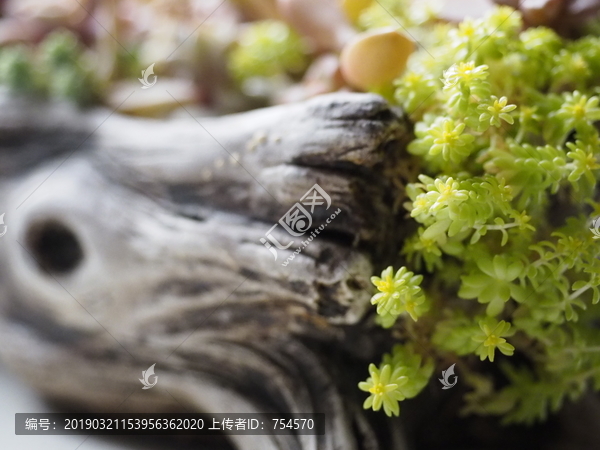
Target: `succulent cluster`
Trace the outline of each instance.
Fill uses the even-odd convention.
[[[391,266],[382,272],[381,278],[375,276],[370,279],[380,292],[372,297],[372,304],[377,305],[378,317],[384,327],[388,327],[394,324],[396,320],[401,314],[406,312],[415,321],[428,310],[429,304],[423,294],[419,285],[423,278],[422,274],[415,276],[412,272],[408,272],[405,267],[400,268],[395,274]]]
[[[283,22],[272,20],[266,20],[252,23],[242,32],[237,44],[232,51],[229,58],[229,68],[235,79],[241,82],[257,77],[270,78],[281,74],[301,72],[307,65],[307,49],[299,35]]]
[[[6,86],[13,91],[33,93],[70,101],[83,105],[92,103],[98,98],[99,82],[92,70],[84,50],[76,37],[68,31],[58,31],[48,35],[40,45],[34,48],[27,46],[8,46],[0,49],[0,85]]]
[[[407,186],[405,207],[418,226],[416,232],[403,245],[397,273],[390,267],[372,281],[379,291],[373,298],[381,325],[409,330],[409,341],[430,344],[410,348],[418,354],[441,361],[464,360],[459,369],[472,390],[466,395],[464,412],[501,415],[505,423],[541,420],[560,407],[565,398],[575,399],[588,388],[600,389],[600,308],[594,305],[600,301],[600,247],[589,230],[591,219],[600,214],[595,188],[599,169],[600,137],[596,123],[600,118],[600,38],[591,36],[566,42],[553,31],[543,27],[524,29],[519,12],[501,6],[480,20],[467,19],[457,26],[446,24],[429,24],[426,49],[413,54],[404,75],[394,82],[394,102],[403,107],[415,123],[415,138],[407,149],[423,174]],[[397,386],[366,402],[365,407],[375,407],[383,403],[387,415],[396,414]],[[372,385],[375,374],[389,374],[388,384],[403,385],[386,357],[379,366],[370,367]],[[498,363],[504,378],[493,377],[483,363]],[[412,321],[422,321],[422,327],[409,326]],[[363,20],[372,22],[373,12]]]

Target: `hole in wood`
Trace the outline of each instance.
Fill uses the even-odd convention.
[[[67,227],[59,222],[54,220],[50,220],[32,225],[28,231],[26,240],[29,250],[42,270],[46,271],[51,274],[64,275],[74,271],[83,259],[84,254],[80,244],[75,234]]]

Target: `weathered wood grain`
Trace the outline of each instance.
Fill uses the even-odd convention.
[[[67,106],[3,97],[0,110],[0,212],[6,212],[7,234],[0,241],[0,357],[45,396],[96,411],[281,412],[326,412],[328,432],[323,437],[231,436],[231,441],[239,449],[362,449],[403,448],[398,435],[360,410],[361,396],[355,384],[365,376],[366,361],[379,357],[382,335],[368,319],[374,256],[383,261],[395,251],[393,244],[402,238],[392,185],[383,174],[398,164],[410,132],[404,118],[378,97],[365,94],[335,94],[303,103],[212,119],[185,116],[165,122],[121,117],[108,111],[78,112]],[[312,243],[287,266],[280,264],[296,247],[281,251],[277,262],[259,240],[316,182],[331,196],[333,207],[342,211]],[[156,362],[157,387],[143,391],[138,380],[142,371]],[[325,224],[330,211],[313,217],[313,229]],[[285,242],[281,227],[273,233]]]

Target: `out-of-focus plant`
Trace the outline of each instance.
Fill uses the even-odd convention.
[[[269,20],[251,23],[241,34],[235,47],[230,54],[229,67],[234,78],[242,83],[254,78],[264,78],[268,79],[287,74],[298,74],[305,69],[308,61],[306,46],[299,35],[283,22],[274,20]]]
[[[56,98],[72,101],[81,105],[89,104],[97,100],[99,93],[99,82],[94,73],[79,42],[73,34],[67,31],[57,31],[47,36],[43,42],[35,48],[24,46],[14,46],[0,49],[0,85],[4,85],[15,91],[35,93],[42,95],[49,95]]]

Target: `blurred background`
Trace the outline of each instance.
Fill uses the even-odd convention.
[[[27,90],[51,97],[65,98],[83,105],[99,103],[124,113],[149,116],[163,116],[179,108],[173,96],[184,105],[193,105],[209,114],[223,114],[274,104],[297,101],[316,95],[339,90],[361,90],[340,67],[340,55],[349,39],[362,30],[378,26],[401,27],[419,42],[419,26],[436,21],[460,21],[467,15],[475,17],[485,14],[495,3],[491,0],[387,0],[380,2],[370,0],[0,0],[0,84],[15,90]],[[599,0],[499,0],[496,2],[520,7],[528,24],[552,26],[567,35],[576,34],[591,23],[595,27]],[[151,65],[149,80],[159,75],[164,89],[149,90],[124,103],[127,93],[140,87],[138,79]]]

